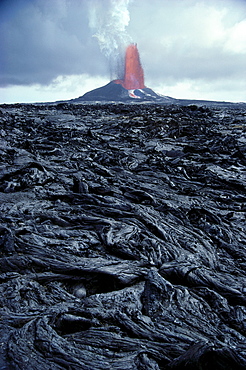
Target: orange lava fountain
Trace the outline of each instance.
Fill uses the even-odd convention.
[[[128,90],[141,89],[145,88],[144,81],[144,74],[143,69],[141,65],[138,49],[136,44],[131,44],[127,47],[125,57],[125,62],[124,79],[122,80],[116,80],[113,82],[120,84],[126,89]]]

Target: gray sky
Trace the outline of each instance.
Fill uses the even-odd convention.
[[[238,101],[246,101],[246,0],[90,0],[0,0],[0,102],[20,102],[51,101],[74,98],[82,95],[87,91],[106,84],[112,76],[112,67],[117,61],[113,60],[118,51],[130,42],[137,43],[145,75],[145,84],[160,94],[181,98]]]

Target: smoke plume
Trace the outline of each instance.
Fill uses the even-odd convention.
[[[110,73],[111,80],[114,79],[122,79],[124,76],[124,62],[126,46],[132,41],[126,30],[130,20],[130,14],[129,16],[128,6],[131,0],[104,0],[106,1],[96,0],[89,3],[89,24],[91,28],[95,33],[93,36],[97,38],[101,50],[109,61]]]

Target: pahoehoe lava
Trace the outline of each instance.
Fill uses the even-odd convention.
[[[110,103],[58,104],[0,105],[0,151],[1,155],[0,190],[0,370],[45,370],[82,369],[86,370],[199,369],[246,369],[246,283],[245,214],[246,114],[245,105],[213,106]]]

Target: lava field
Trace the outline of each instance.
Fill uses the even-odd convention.
[[[0,370],[184,370],[234,370],[246,368],[246,249],[245,226],[246,196],[246,105],[215,106],[105,103],[61,104],[0,105],[0,151],[1,155],[0,188]]]

